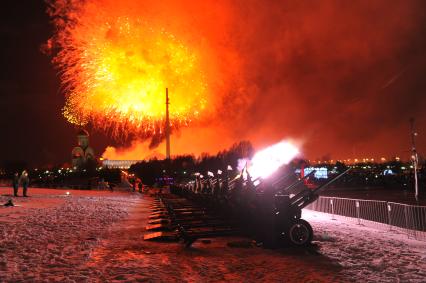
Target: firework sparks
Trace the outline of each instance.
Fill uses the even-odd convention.
[[[212,97],[206,75],[203,71],[203,61],[206,56],[201,52],[199,47],[192,45],[159,25],[143,20],[137,16],[124,16],[99,10],[91,1],[82,2],[78,7],[70,2],[55,1],[51,4],[56,12],[62,9],[62,13],[66,15],[67,21],[56,21],[59,33],[52,39],[59,49],[52,62],[60,69],[61,80],[66,98],[63,114],[70,123],[80,125],[91,124],[96,128],[111,132],[114,137],[125,136],[129,133],[145,136],[160,135],[164,128],[165,88],[170,88],[173,111],[169,114],[172,128],[188,125],[191,121],[199,119],[211,102]]]

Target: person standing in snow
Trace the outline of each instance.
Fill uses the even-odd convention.
[[[138,184],[138,189],[139,193],[142,193],[143,187],[142,181],[140,180]]]
[[[132,182],[132,191],[135,192],[136,191],[136,187],[137,186],[136,182],[137,184],[136,179],[133,179]]]
[[[114,190],[114,184],[111,182],[109,182],[108,185],[111,192],[115,191]]]
[[[19,174],[20,173],[16,172],[13,177],[13,182],[12,180],[13,188],[13,192],[15,197],[19,196],[18,195],[19,183]]]
[[[23,188],[23,196],[25,197],[29,196],[27,194],[27,190],[29,183],[29,179],[28,174],[26,170],[24,170],[21,175],[20,180],[21,183]]]

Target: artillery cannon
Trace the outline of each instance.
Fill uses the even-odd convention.
[[[310,224],[301,218],[303,208],[315,201],[318,197],[318,193],[347,173],[349,169],[335,176],[325,183],[314,189],[309,189],[303,183],[314,175],[315,170],[302,178],[295,175],[291,169],[283,170],[271,177],[264,179],[252,179],[246,170],[234,176],[209,176],[202,178],[197,174],[195,180],[184,184],[180,184],[172,187],[171,192],[184,197],[212,212],[216,215],[232,222],[242,234],[252,237],[258,242],[262,243],[264,247],[273,248],[288,243],[298,246],[304,246],[309,244],[313,237],[313,230]],[[190,237],[189,244],[197,238],[209,237],[228,235],[230,230],[208,230],[209,222],[202,225],[207,229],[205,233],[199,233]],[[188,235],[185,229],[191,229],[190,225],[184,223],[178,225],[183,238]]]
[[[291,183],[285,182],[288,176],[281,177],[278,181],[272,182],[264,182],[257,186],[264,186],[264,191],[256,196],[261,200],[258,203],[258,210],[261,214],[261,218],[258,220],[257,225],[261,225],[262,221],[264,227],[261,239],[265,246],[270,247],[274,247],[282,243],[288,243],[298,246],[303,246],[309,244],[313,237],[313,230],[310,224],[305,220],[301,219],[302,209],[315,201],[318,197],[318,193],[347,173],[349,169],[331,179],[326,183],[314,189],[310,189],[304,186],[304,181],[312,177],[316,173],[313,171],[304,177],[296,180]]]

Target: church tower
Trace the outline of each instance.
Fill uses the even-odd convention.
[[[84,165],[89,160],[95,160],[95,156],[94,151],[89,145],[89,134],[86,130],[82,129],[77,133],[77,140],[78,146],[74,147],[72,151],[72,166],[78,168]]]

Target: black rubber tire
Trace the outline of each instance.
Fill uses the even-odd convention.
[[[306,221],[302,219],[293,220],[288,229],[287,235],[287,239],[290,244],[297,246],[305,246],[310,244],[313,238],[313,230],[310,224]]]

